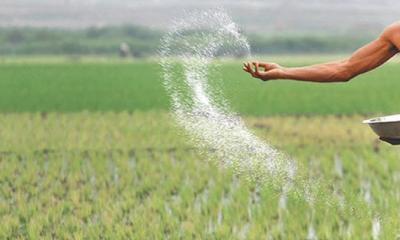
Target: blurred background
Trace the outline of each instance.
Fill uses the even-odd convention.
[[[185,11],[206,9],[214,7],[224,7],[249,38],[254,54],[315,53],[341,53],[350,51],[376,36],[388,24],[396,20],[400,3],[394,0],[372,1],[349,0],[313,1],[276,0],[262,1],[253,0],[225,1],[184,1],[166,0],[162,1],[150,0],[88,0],[84,1],[70,0],[3,0],[0,4],[0,55],[88,55],[117,56],[122,49],[133,57],[139,58],[154,56],[161,36],[171,20]]]

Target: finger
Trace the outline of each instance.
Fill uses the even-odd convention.
[[[255,72],[258,76],[259,72],[259,63],[257,62],[253,62],[253,64],[255,68]]]
[[[276,65],[271,63],[264,63],[264,67],[266,71],[276,68]]]
[[[264,70],[265,71],[269,70],[266,63],[259,63],[259,68]]]
[[[243,63],[243,70],[247,72],[249,72],[247,67],[246,63]]]
[[[245,68],[250,72],[251,72],[251,68],[250,70],[249,65],[247,62],[245,65]]]
[[[247,72],[251,74],[251,76],[255,77],[254,76],[254,73],[252,68],[251,70],[250,63],[246,63],[246,66]]]
[[[246,63],[248,64],[246,65],[248,70],[251,72],[254,72],[252,67],[251,67],[250,63]]]
[[[246,66],[248,70],[248,71],[254,78],[255,74],[249,62],[248,64],[247,62]]]

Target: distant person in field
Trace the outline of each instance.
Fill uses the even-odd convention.
[[[400,51],[400,20],[386,27],[379,37],[377,39],[355,51],[348,59],[332,62],[308,66],[288,68],[280,66],[279,64],[267,62],[254,62],[244,63],[243,70],[249,73],[254,77],[265,81],[279,79],[290,79],[303,81],[320,82],[346,82],[358,75],[369,71],[376,68],[386,62]]]

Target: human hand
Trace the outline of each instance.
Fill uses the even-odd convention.
[[[281,66],[275,63],[270,63],[250,62],[252,63],[248,62],[243,64],[243,70],[251,74],[254,78],[258,78],[264,81],[276,79],[280,78],[280,72],[282,68]]]

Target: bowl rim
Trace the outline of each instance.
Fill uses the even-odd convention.
[[[378,117],[373,118],[362,121],[362,123],[367,124],[375,124],[390,123],[394,123],[399,122],[400,124],[400,114],[393,114],[395,115],[390,115]],[[398,119],[396,120],[384,120],[384,118],[391,118],[394,117],[398,117]]]

